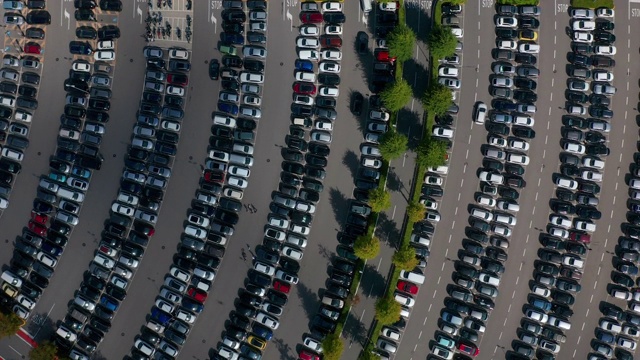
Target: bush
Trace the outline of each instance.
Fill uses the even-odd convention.
[[[447,144],[443,141],[437,140],[430,137],[422,139],[416,150],[417,154],[416,163],[423,167],[434,167],[446,165],[445,157],[447,153]]]
[[[392,128],[383,135],[380,141],[379,148],[382,156],[385,160],[389,161],[399,157],[406,151],[407,147],[408,140],[406,136],[397,132]]]
[[[412,222],[416,222],[421,220],[424,219],[426,212],[426,208],[421,204],[417,202],[413,201],[408,204],[408,205],[406,209],[407,216],[410,221]]]
[[[354,244],[353,248],[355,255],[362,259],[366,260],[375,258],[379,254],[380,246],[380,241],[377,237],[373,236],[366,235],[362,235],[357,238]]]
[[[466,3],[466,0],[451,0],[447,1],[455,5],[462,5]]]
[[[404,244],[399,250],[395,252],[393,256],[392,261],[397,267],[403,270],[410,271],[414,269],[418,265],[419,261],[416,257],[415,249],[407,244]]]
[[[390,197],[390,193],[386,191],[383,187],[379,187],[369,191],[369,199],[368,204],[371,208],[373,212],[380,212],[384,210],[389,208],[391,205]]]
[[[0,313],[0,338],[11,336],[16,334],[20,328],[25,322],[13,312],[9,312],[7,313]]]
[[[381,357],[370,350],[366,348],[364,348],[362,353],[361,356],[359,356],[358,360],[379,360],[382,358]]]
[[[343,351],[344,345],[338,334],[332,333],[324,337],[326,338],[322,341],[323,359],[326,360],[339,360]]]
[[[422,100],[425,111],[436,116],[445,114],[453,102],[452,97],[451,90],[439,83],[434,81],[426,91],[424,96]]]
[[[383,325],[389,325],[397,322],[400,318],[401,305],[390,295],[388,295],[376,301],[375,308],[376,313],[375,318]]]
[[[539,0],[497,0],[498,4],[507,5],[537,5],[539,4]],[[593,0],[585,0],[591,3],[595,2]],[[573,4],[576,0],[572,1],[572,5],[573,7],[577,6]]]
[[[435,25],[432,29],[428,36],[427,41],[431,53],[431,57],[435,60],[441,59],[453,55],[455,52],[458,40],[449,28],[439,25]]]
[[[406,80],[402,79],[398,79],[393,83],[388,85],[380,94],[380,96],[385,107],[390,110],[395,112],[401,109],[408,103],[410,99],[412,94],[412,90],[410,86]]]
[[[400,23],[391,31],[387,38],[387,44],[389,51],[389,55],[397,57],[397,61],[403,62],[412,58],[414,48],[416,41],[416,36],[412,29],[410,29],[405,23]]]
[[[29,358],[32,360],[57,360],[57,353],[58,349],[54,344],[48,341],[46,341],[34,348],[29,352]]]

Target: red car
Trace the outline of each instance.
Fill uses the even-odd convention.
[[[46,225],[46,224],[48,220],[48,216],[43,214],[40,214],[34,211],[32,211],[31,214],[31,219],[35,222],[39,224]]]
[[[479,350],[475,345],[463,343],[458,344],[458,349],[462,352],[469,355],[473,356],[477,356],[479,354]]]
[[[305,350],[304,350],[300,352],[298,356],[300,360],[320,360],[320,357],[317,355]]]
[[[586,244],[590,244],[591,240],[590,236],[589,234],[573,231],[572,230],[569,234],[569,238],[573,241],[580,242]]]
[[[225,179],[225,175],[223,172],[210,170],[205,170],[204,175],[204,179],[208,182],[210,182],[223,183]]]
[[[316,86],[310,83],[304,82],[295,82],[293,86],[293,89],[296,94],[305,95],[315,95],[316,93]]]
[[[35,43],[26,43],[24,47],[24,52],[30,54],[41,54],[41,47],[39,44]]]
[[[207,297],[207,293],[202,290],[198,289],[194,287],[190,287],[188,290],[187,295],[199,302],[202,303],[206,302]]]
[[[274,289],[280,292],[287,294],[289,293],[291,288],[290,284],[276,280],[273,285]]]
[[[175,85],[179,85],[184,86],[188,85],[188,78],[186,75],[180,74],[169,74],[167,78],[167,80],[170,84]]]
[[[398,281],[397,285],[397,289],[404,292],[409,293],[414,295],[418,293],[418,287],[414,284],[409,282],[403,281]]]
[[[36,234],[42,236],[46,236],[47,232],[47,228],[44,226],[33,221],[29,221],[28,226],[29,230],[30,230]]]
[[[382,51],[375,51],[375,56],[377,61],[388,62],[395,62],[395,61],[397,57],[390,57],[389,55],[389,51],[385,50],[380,50]]]
[[[321,13],[317,12],[304,12],[300,13],[300,19],[303,24],[311,24],[322,23],[323,21],[323,17]]]

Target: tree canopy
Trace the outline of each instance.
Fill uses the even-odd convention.
[[[407,216],[411,222],[416,222],[421,220],[425,218],[426,209],[423,205],[417,202],[413,201],[408,204],[406,210]]]
[[[373,212],[380,212],[384,210],[389,208],[391,205],[390,197],[390,193],[383,188],[379,186],[379,187],[369,190],[369,199],[368,203],[371,208]]]
[[[376,319],[383,325],[388,325],[397,322],[400,318],[401,305],[390,295],[386,295],[378,300],[375,305]]]
[[[386,87],[380,94],[382,100],[385,107],[390,110],[395,112],[401,109],[408,103],[411,98],[412,90],[408,82],[404,79],[399,79],[394,82]]]
[[[383,158],[388,161],[399,157],[406,151],[407,147],[408,140],[406,136],[397,132],[392,128],[383,135],[381,140],[379,146],[380,151]]]
[[[419,261],[416,257],[416,253],[414,248],[409,246],[408,244],[404,244],[399,250],[395,252],[393,256],[392,261],[397,267],[403,270],[411,271],[417,266]]]
[[[445,26],[437,25],[432,28],[432,29],[428,36],[428,45],[433,59],[436,60],[444,58],[453,55],[455,52],[458,40],[452,32],[450,28]]]
[[[58,349],[52,342],[46,341],[33,348],[29,353],[29,358],[32,360],[57,360],[57,353]]]
[[[446,164],[445,156],[447,152],[447,144],[443,141],[435,139],[432,137],[426,137],[420,143],[416,150],[417,154],[417,158],[416,162],[421,166],[426,167],[434,167],[441,166]]]
[[[355,255],[362,259],[366,260],[375,258],[379,254],[380,246],[380,240],[375,236],[370,236],[365,234],[357,238],[354,244],[353,248]]]
[[[344,345],[338,334],[334,333],[330,333],[332,334],[328,334],[322,342],[323,359],[328,360],[339,360],[343,351]]]
[[[425,92],[425,94],[422,100],[425,111],[436,116],[445,114],[453,102],[452,97],[451,90],[445,86],[437,82],[433,82]]]
[[[0,338],[7,337],[16,334],[20,328],[25,322],[13,312],[3,313],[0,312]]]
[[[397,58],[398,61],[403,62],[412,58],[414,48],[416,41],[416,36],[412,29],[403,23],[400,23],[387,35],[387,44],[389,51],[389,55]]]

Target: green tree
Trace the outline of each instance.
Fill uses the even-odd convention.
[[[400,79],[389,85],[379,94],[385,107],[390,110],[395,112],[401,109],[408,103],[410,99],[412,94],[412,90],[408,82],[404,79]]]
[[[375,309],[376,313],[375,316],[378,321],[383,325],[388,325],[397,322],[400,318],[401,305],[390,295],[386,295],[378,300],[375,305]]]
[[[25,322],[13,312],[3,313],[0,312],[0,338],[7,337],[16,334],[20,328]]]
[[[389,51],[389,55],[397,57],[397,61],[403,62],[412,58],[414,48],[416,41],[416,36],[412,29],[411,29],[404,23],[400,23],[390,32],[387,38],[387,44]]]
[[[425,218],[426,209],[423,205],[417,202],[413,201],[411,201],[408,205],[406,209],[407,216],[410,221],[412,222],[416,222],[421,220]]]
[[[379,187],[369,190],[369,199],[368,204],[371,208],[373,212],[380,212],[387,209],[391,206],[390,195],[384,188],[379,186]]]
[[[328,360],[339,360],[343,351],[344,345],[338,334],[334,333],[330,333],[332,334],[327,335],[323,341],[322,340],[323,359]]]
[[[392,258],[392,262],[400,269],[409,271],[414,269],[418,264],[419,260],[416,257],[415,249],[409,246],[408,244],[404,244],[399,250],[395,252]]]
[[[441,115],[445,114],[453,102],[452,97],[451,90],[445,86],[437,82],[433,82],[430,86],[425,92],[424,96],[422,100],[425,111],[435,116]]]
[[[445,156],[447,152],[447,144],[443,141],[437,140],[431,137],[426,137],[420,143],[416,150],[417,154],[417,158],[416,162],[423,167],[434,167],[441,166],[446,164]]]
[[[406,151],[407,147],[408,140],[406,136],[397,132],[392,128],[383,135],[380,141],[379,148],[382,156],[385,160],[389,161],[399,157]]]
[[[449,2],[455,5],[462,5],[466,3],[466,0],[450,0]]]
[[[57,359],[57,353],[58,349],[52,342],[46,341],[34,348],[29,352],[29,358],[32,360],[52,360]]]
[[[381,359],[380,356],[373,352],[371,349],[365,348],[362,353],[358,360],[379,360]]]
[[[432,29],[427,38],[428,45],[431,53],[431,57],[435,60],[441,59],[453,55],[455,52],[458,40],[449,28],[441,25],[435,25]]]
[[[375,236],[371,236],[364,234],[366,235],[359,236],[356,240],[353,248],[355,255],[362,259],[366,260],[375,258],[379,254],[380,246],[380,240]]]

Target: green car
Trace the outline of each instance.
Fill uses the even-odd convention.
[[[234,46],[221,44],[219,46],[219,51],[224,54],[233,56],[237,55],[237,50]]]

